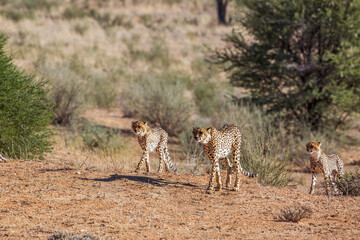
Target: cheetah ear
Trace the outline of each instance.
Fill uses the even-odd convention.
[[[210,127],[205,130],[209,133],[211,133],[212,128]]]
[[[321,146],[321,142],[318,142],[319,146]]]
[[[146,121],[145,120],[144,125],[148,126],[148,122]]]

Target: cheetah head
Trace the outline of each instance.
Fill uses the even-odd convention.
[[[192,131],[194,139],[197,142],[199,142],[203,144],[207,144],[211,139],[211,133],[210,135],[211,128],[206,129],[204,128],[193,128],[193,131]]]
[[[321,142],[314,141],[310,141],[310,142],[306,144],[306,149],[307,151],[310,155],[315,153],[316,154],[320,152],[321,151],[320,146],[321,146]]]
[[[132,124],[132,128],[135,134],[143,136],[147,133],[148,129],[148,125],[147,125],[148,123],[147,122],[139,121],[133,121]]]

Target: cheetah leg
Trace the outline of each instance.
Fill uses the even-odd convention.
[[[330,185],[331,179],[329,175],[324,173],[325,186],[326,188],[325,187],[326,191],[326,195],[328,195],[329,197],[330,191]]]
[[[232,169],[232,165],[229,159],[227,158],[223,158],[222,161],[227,167],[227,172],[226,187],[229,188],[231,184],[231,179]]]
[[[135,172],[138,172],[136,173],[140,172],[140,170],[144,161],[146,162],[146,166],[147,170],[148,173],[150,169],[149,168],[149,163],[148,165],[149,159],[149,151],[146,149],[145,149],[139,163],[138,164],[137,168],[136,168]]]
[[[240,179],[240,167],[241,169],[240,160],[240,145],[233,150],[233,152],[234,164],[236,172],[236,176],[235,180],[234,191],[239,191]]]
[[[216,177],[217,187],[214,189],[217,191],[221,191],[222,186],[221,181],[221,177],[220,168],[219,161],[217,161],[216,164]]]
[[[158,155],[159,153],[160,158],[159,163],[159,167],[158,171],[159,173],[162,172],[163,168],[163,163],[165,163],[165,169],[167,172],[169,168],[168,163],[166,159],[166,157],[165,148],[158,148],[157,151]]]
[[[172,164],[168,149],[167,145],[164,149],[165,157],[165,170],[168,171],[169,171],[171,167],[170,164]]]
[[[312,181],[310,189],[309,194],[313,194],[317,178],[317,174],[314,172],[313,171],[312,177]]]
[[[158,154],[160,158],[159,159],[159,165],[158,172],[161,173],[163,169],[164,153],[163,149],[161,148],[157,148],[156,151]]]
[[[339,195],[339,192],[336,186],[335,181],[334,174],[330,174],[330,179],[332,186],[332,187],[334,191],[335,195]]]
[[[218,165],[218,160],[213,160],[212,170],[211,173],[210,177],[209,184],[207,191],[207,193],[212,194],[214,190],[214,184],[216,172],[217,168],[216,168]]]

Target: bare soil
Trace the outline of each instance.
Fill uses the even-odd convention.
[[[299,189],[266,187],[257,184],[255,180],[242,176],[240,191],[234,192],[226,189],[213,195],[206,194],[205,189],[209,178],[207,174],[202,176],[180,175],[168,173],[160,174],[136,174],[132,172],[112,172],[101,170],[75,170],[71,166],[45,161],[12,161],[0,164],[0,239],[45,239],[57,231],[68,231],[75,234],[93,233],[103,239],[296,239],[360,239],[360,197],[327,197],[319,194],[311,196]],[[282,208],[294,205],[296,202],[309,207],[313,210],[312,216],[297,223],[282,221],[277,218]]]

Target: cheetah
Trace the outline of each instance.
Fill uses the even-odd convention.
[[[323,174],[326,186],[326,194],[329,195],[330,193],[330,188],[329,184],[331,183],[333,189],[335,194],[338,195],[339,193],[334,181],[335,177],[340,178],[344,175],[344,165],[342,160],[339,156],[335,154],[327,155],[321,150],[321,142],[312,141],[306,144],[307,151],[310,155],[310,163],[312,175],[312,181],[310,189],[309,194],[313,194],[314,192],[315,185],[317,178],[316,174],[320,172]]]
[[[245,175],[249,177],[256,177],[256,174],[250,173],[246,171],[241,167],[240,162],[240,155],[241,135],[240,131],[236,126],[232,125],[224,125],[221,129],[217,129],[212,127],[206,129],[204,128],[193,128],[193,135],[195,142],[203,143],[203,149],[205,154],[212,163],[212,169],[208,186],[207,193],[212,194],[214,190],[214,181],[216,177],[217,186],[216,190],[221,192],[221,180],[219,164],[219,159],[225,164],[227,168],[227,172],[226,187],[229,189],[231,182],[232,165],[227,156],[232,152],[234,165],[236,170],[236,177],[234,186],[233,191],[239,191],[240,178],[239,177],[240,171]]]
[[[169,154],[167,145],[168,139],[168,135],[166,131],[159,127],[152,128],[148,126],[148,122],[138,121],[132,121],[132,128],[134,132],[138,137],[138,141],[143,151],[143,154],[137,167],[135,172],[139,172],[145,160],[146,170],[148,172],[150,171],[149,158],[149,153],[155,150],[159,154],[160,158],[158,173],[162,172],[163,168],[163,161],[165,164],[165,170],[168,171],[170,167],[174,172],[178,172],[177,168],[172,162]]]

